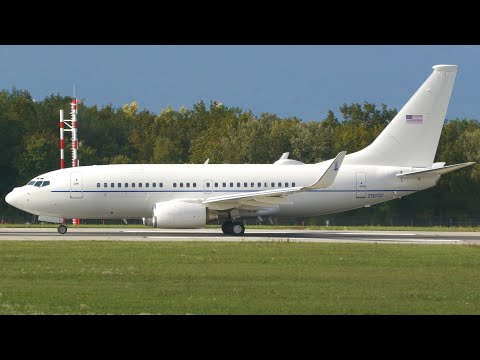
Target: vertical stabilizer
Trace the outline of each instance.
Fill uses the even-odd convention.
[[[456,76],[457,65],[436,65],[433,72],[384,130],[375,140],[372,144],[360,151],[347,155],[344,162],[346,164],[387,165],[396,166],[428,167],[432,166]]]

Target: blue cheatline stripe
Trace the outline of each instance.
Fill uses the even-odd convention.
[[[144,190],[139,191],[111,190],[106,191],[98,190],[87,190],[81,191],[77,190],[73,191],[67,190],[52,190],[51,193],[71,193],[69,192],[78,193],[126,193],[124,192],[131,193],[203,193],[209,194],[212,193],[222,193],[227,192],[240,193],[251,192],[266,191],[264,190],[216,190],[205,192],[202,190],[158,190],[154,191]],[[360,191],[354,190],[310,190],[310,192],[326,192],[324,193],[333,192],[331,193],[338,192],[360,192],[358,193],[365,192],[415,192],[419,190],[417,189],[413,190],[358,190]],[[276,189],[283,189],[281,188],[273,188]]]

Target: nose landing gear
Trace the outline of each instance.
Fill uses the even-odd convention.
[[[67,227],[65,225],[61,224],[60,226],[59,224],[57,231],[61,234],[63,235],[64,234],[67,232]]]

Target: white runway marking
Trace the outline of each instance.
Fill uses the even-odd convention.
[[[331,234],[346,235],[353,235],[372,236],[378,236],[379,234],[391,236],[415,236],[418,234],[412,233],[394,233],[376,232],[331,232]]]

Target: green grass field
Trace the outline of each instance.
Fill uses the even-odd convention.
[[[256,243],[150,242],[53,241],[49,242],[1,241],[0,246],[0,314],[480,314],[480,247],[463,245],[331,244],[260,242]]]

